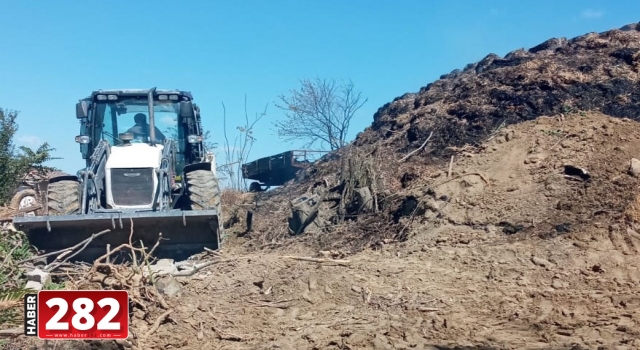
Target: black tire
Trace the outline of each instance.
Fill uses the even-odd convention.
[[[15,210],[23,209],[19,207],[23,199],[30,197],[33,199],[33,203],[28,207],[38,205],[38,198],[35,190],[31,189],[25,189],[16,193],[13,197],[10,202],[9,207]],[[26,213],[20,215],[29,216],[39,215],[40,209],[34,211]]]
[[[195,210],[220,209],[220,193],[218,181],[213,172],[206,170],[196,170],[191,172],[187,173],[186,178],[188,195],[191,209]]]
[[[262,190],[262,188],[259,182],[252,182],[249,187],[249,191],[252,192],[261,192]]]
[[[47,208],[48,206],[48,215],[67,215],[76,213],[80,211],[81,203],[81,186],[77,181],[69,180],[65,180],[57,182],[49,184],[48,189]]]
[[[186,174],[187,191],[191,210],[202,210],[213,209],[217,210],[217,221],[218,223],[217,236],[220,243],[223,239],[223,219],[221,209],[221,194],[218,180],[212,171],[204,170],[196,170]]]

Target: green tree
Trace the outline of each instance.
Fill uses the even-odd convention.
[[[0,203],[6,203],[11,197],[13,191],[23,178],[33,169],[43,173],[57,169],[43,165],[48,161],[60,158],[52,158],[51,153],[56,150],[51,148],[48,143],[44,143],[35,150],[22,146],[16,147],[13,142],[14,137],[18,129],[17,119],[19,112],[0,108]]]

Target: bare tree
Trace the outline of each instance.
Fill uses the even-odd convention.
[[[224,174],[229,181],[229,185],[231,189],[240,190],[246,190],[246,183],[242,175],[242,164],[246,162],[252,149],[254,143],[256,139],[253,135],[253,127],[266,115],[267,105],[262,113],[256,113],[255,117],[251,121],[247,111],[247,101],[245,95],[245,124],[242,126],[237,126],[236,129],[239,133],[231,142],[228,136],[226,124],[226,106],[222,103],[223,111],[223,133],[225,139],[223,148],[225,160],[225,164],[218,166],[219,171]]]
[[[300,89],[290,91],[291,96],[280,96],[281,104],[275,104],[278,108],[284,111],[286,119],[275,123],[279,136],[288,141],[299,139],[306,141],[304,147],[311,147],[317,142],[333,151],[346,145],[346,139],[351,120],[359,109],[367,102],[367,98],[363,98],[361,92],[354,91],[354,84],[350,82],[339,84],[334,80],[316,78],[315,80],[302,80]]]

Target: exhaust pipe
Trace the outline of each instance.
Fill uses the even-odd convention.
[[[148,95],[149,120],[149,128],[150,144],[155,147],[156,141],[155,134],[155,130],[154,107],[154,99],[153,99],[155,91],[156,91],[157,87],[154,87],[149,90]]]

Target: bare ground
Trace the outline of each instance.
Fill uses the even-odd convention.
[[[287,239],[260,250],[248,247],[256,238],[234,237],[228,240],[220,262],[191,277],[181,278],[181,294],[167,299],[173,311],[144,344],[147,349],[550,349],[640,349],[640,254],[640,234],[636,233],[638,180],[628,172],[630,158],[640,155],[640,125],[634,121],[585,112],[520,123],[499,131],[491,140],[455,160],[451,178],[447,178],[448,168],[429,164],[413,169],[420,174],[405,190],[419,198],[425,210],[403,220],[412,222],[405,242],[375,245],[352,255],[341,251],[319,252],[317,246],[309,243],[313,235]],[[144,319],[133,315],[132,335],[145,334],[163,310],[157,309]],[[123,347],[114,343],[72,342],[56,348],[114,349]],[[565,175],[566,164],[586,169],[590,176],[588,181]],[[286,256],[346,259],[350,262],[339,264],[296,260]],[[35,347],[38,342],[18,337],[6,349]],[[257,222],[267,215],[257,214]]]
[[[139,348],[165,349],[640,349],[640,254],[640,164],[630,173],[630,159],[640,156],[640,126],[637,120],[640,25],[635,24],[603,33],[590,33],[573,39],[555,38],[528,50],[516,50],[502,58],[494,55],[447,75],[414,94],[407,94],[382,107],[374,116],[374,123],[359,135],[352,145],[315,164],[305,178],[259,196],[260,207],[254,211],[254,232],[240,236],[243,212],[225,199],[227,213],[239,212],[239,221],[232,226],[220,262],[191,277],[180,278],[181,294],[166,299],[172,312]],[[293,239],[287,232],[288,201],[306,193],[318,180],[333,186],[341,182],[346,162],[367,156],[374,160],[365,166],[377,175],[381,211],[330,227],[330,219],[337,209],[325,204],[321,225]],[[132,339],[148,333],[164,310],[152,308],[149,313],[133,312]],[[59,342],[55,348],[114,349],[123,347],[112,342]],[[38,341],[16,337],[5,348],[12,349],[42,346]],[[286,256],[349,259],[349,263],[337,264],[296,260]],[[433,133],[433,137],[424,150],[402,161]],[[449,176],[449,156],[454,157]]]

